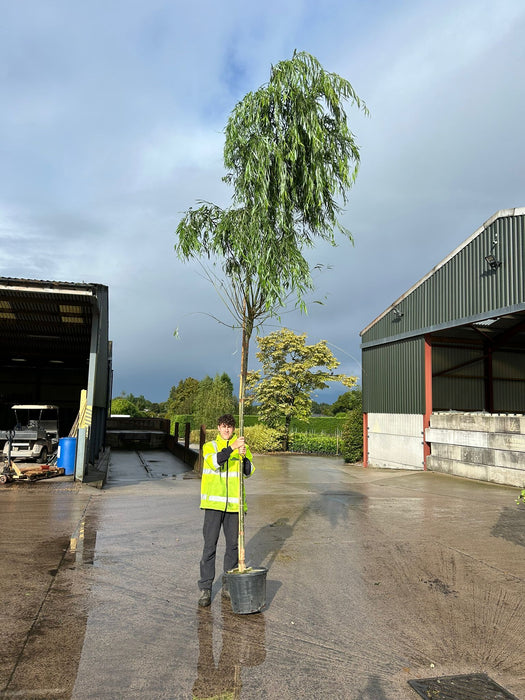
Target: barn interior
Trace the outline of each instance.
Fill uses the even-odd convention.
[[[14,427],[15,417],[12,406],[16,404],[44,404],[57,406],[59,410],[59,436],[67,436],[74,423],[79,411],[81,391],[87,388],[93,340],[92,333],[94,316],[99,316],[98,301],[93,284],[84,284],[0,278],[0,429],[5,430]]]

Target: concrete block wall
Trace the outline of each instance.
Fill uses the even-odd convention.
[[[525,487],[525,416],[521,414],[512,415],[506,414],[444,412],[431,414],[430,426],[426,431],[426,439],[431,445],[431,453],[427,460],[427,466],[429,470],[511,486]]]
[[[368,465],[372,467],[422,470],[424,466],[423,435],[423,415],[415,414],[389,414],[369,413],[368,418]]]

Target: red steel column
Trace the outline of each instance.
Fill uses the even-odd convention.
[[[425,386],[425,411],[423,419],[423,460],[424,470],[427,470],[427,458],[430,454],[430,443],[426,442],[425,437],[425,431],[430,425],[430,418],[432,411],[432,348],[429,335],[425,335],[424,363],[424,370],[425,378],[424,382]]]

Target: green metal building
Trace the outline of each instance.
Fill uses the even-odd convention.
[[[433,470],[516,485],[525,485],[525,288],[525,208],[499,211],[361,332],[362,345],[365,464],[373,466]]]

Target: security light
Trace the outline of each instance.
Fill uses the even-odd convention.
[[[489,265],[492,270],[497,269],[500,265],[501,267],[501,261],[498,261],[493,254],[490,254],[484,257],[486,261]]]
[[[404,312],[401,311],[396,307],[393,308],[393,313],[395,320],[397,320],[404,316]]]

